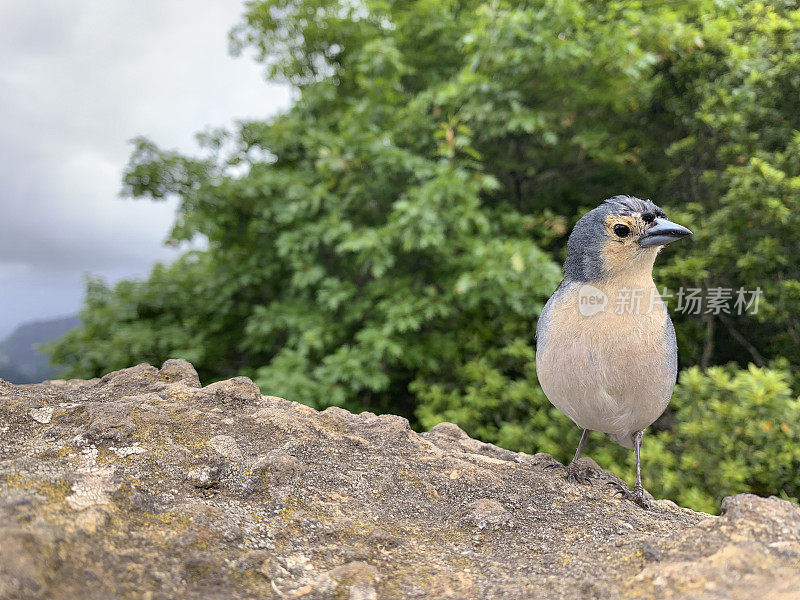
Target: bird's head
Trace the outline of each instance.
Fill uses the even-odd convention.
[[[664,245],[692,234],[690,230],[667,219],[663,210],[649,200],[642,200],[634,197],[621,195],[608,199],[601,205],[585,214],[576,224],[568,240],[565,275],[573,280],[582,281],[601,280],[628,274],[634,275],[651,272],[656,255]]]

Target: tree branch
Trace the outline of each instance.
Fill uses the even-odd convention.
[[[748,341],[739,331],[734,328],[730,319],[726,316],[722,314],[718,314],[720,321],[725,325],[732,337],[744,347],[750,354],[755,364],[760,367],[766,366],[766,362],[762,356],[758,351],[753,344]]]

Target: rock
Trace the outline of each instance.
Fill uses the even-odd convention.
[[[373,565],[360,561],[352,561],[319,574],[309,557],[302,554],[296,554],[283,557],[273,557],[265,560],[259,571],[269,580],[273,591],[283,598],[315,598],[322,599],[346,598],[350,600],[377,600],[378,594],[375,586],[379,580],[378,571]]]
[[[127,446],[119,448],[113,447],[109,447],[109,450],[114,452],[119,458],[125,458],[132,455],[138,454],[142,454],[146,453],[146,449],[137,444],[131,446]]]
[[[329,594],[333,597],[344,595],[339,590],[346,592],[346,597],[350,600],[378,600],[376,585],[379,580],[378,571],[374,566],[360,561],[354,561],[334,568],[322,575],[315,583],[315,587],[320,593]]]
[[[260,400],[261,396],[259,388],[248,377],[235,377],[231,379],[214,383],[204,388],[200,391],[199,398],[206,399],[217,405],[237,405],[237,406],[254,404]]]
[[[208,443],[213,448],[222,456],[230,459],[239,460],[243,459],[243,454],[236,441],[233,437],[226,435],[218,435],[211,438]]]
[[[187,361],[180,359],[170,359],[164,362],[160,370],[160,375],[165,381],[174,383],[178,382],[182,382],[187,386],[193,388],[201,388],[199,376],[193,366]]]
[[[663,555],[661,551],[657,547],[652,544],[645,542],[641,549],[641,553],[644,559],[649,562],[660,561]]]
[[[659,499],[648,512],[613,496],[612,476],[585,457],[580,466],[596,483],[590,487],[567,482],[551,456],[518,454],[473,439],[455,425],[445,423],[424,434],[414,433],[402,417],[329,409],[322,412],[272,396],[264,396],[248,378],[235,378],[202,388],[190,363],[174,360],[157,369],[144,364],[87,382],[69,381],[17,387],[0,381],[0,598],[285,598],[366,600],[404,598],[692,598],[703,599],[796,598],[800,583],[800,508],[780,499],[741,495],[724,500],[720,517],[698,513]]]
[[[469,506],[464,518],[465,522],[473,525],[479,529],[483,529],[488,527],[495,529],[511,525],[513,518],[511,514],[496,500],[487,498],[474,501]]]
[[[434,436],[438,436],[455,440],[467,440],[471,438],[459,427],[455,424],[447,422],[442,422],[432,428],[429,435]]]
[[[127,440],[135,430],[135,424],[130,415],[130,402],[125,402],[127,398],[120,402],[108,403],[96,403],[87,407],[89,418],[89,423],[83,434],[87,440],[96,442],[109,441],[118,443]]]
[[[217,486],[226,474],[228,466],[227,461],[211,459],[207,462],[200,465],[190,470],[186,476],[186,480],[198,488],[211,488]]]
[[[29,414],[31,418],[39,423],[44,424],[50,423],[53,413],[53,407],[42,407],[40,408],[34,408],[30,409]]]
[[[209,465],[203,465],[189,471],[186,478],[188,481],[197,487],[202,488],[209,488],[219,483],[219,473],[215,472],[214,468]]]
[[[251,468],[253,472],[266,474],[273,483],[283,483],[284,485],[295,483],[297,478],[304,470],[302,463],[293,456],[285,452],[282,448],[271,450],[266,454],[256,459]]]

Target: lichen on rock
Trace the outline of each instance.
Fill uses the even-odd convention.
[[[587,458],[581,466],[597,484],[588,487],[567,482],[550,456],[517,454],[473,439],[455,425],[444,422],[425,434],[414,433],[402,417],[328,409],[322,412],[273,396],[266,396],[246,377],[202,387],[190,363],[171,359],[159,369],[144,364],[90,381],[59,381],[30,386],[0,386],[0,598],[287,598],[368,600],[402,598],[796,598],[800,583],[800,509],[784,500],[743,495],[725,499],[721,517],[697,513],[659,499],[648,512],[614,496],[612,487],[601,484],[615,479]]]

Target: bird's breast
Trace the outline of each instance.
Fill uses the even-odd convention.
[[[674,387],[676,372],[676,347],[668,313],[651,279],[641,281],[613,281],[589,285],[576,282],[565,283],[550,300],[542,314],[537,331],[537,373],[543,390],[553,404],[582,427],[617,435],[626,435],[651,424],[665,409]],[[596,300],[587,300],[593,293]]]

